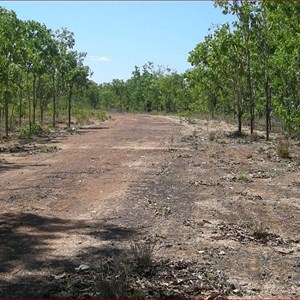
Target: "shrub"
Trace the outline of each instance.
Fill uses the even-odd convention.
[[[153,262],[152,258],[155,245],[154,243],[149,242],[135,242],[131,244],[131,252],[133,256],[133,260],[135,261],[138,267],[147,268],[152,266]]]
[[[19,129],[19,137],[22,139],[31,139],[33,135],[41,136],[41,135],[45,134],[45,130],[43,129],[39,123],[32,123],[30,128],[30,124],[22,126]]]
[[[237,177],[235,178],[239,181],[245,181],[246,182],[251,181],[247,176],[247,175],[243,173],[239,173]]]
[[[277,153],[279,157],[284,158],[290,158],[290,146],[289,139],[287,135],[282,135],[276,140],[278,141],[277,146]]]
[[[104,110],[100,110],[98,113],[98,117],[100,121],[104,121],[108,119],[107,116],[106,112]]]

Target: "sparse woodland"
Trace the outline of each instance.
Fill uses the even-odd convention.
[[[235,22],[211,27],[208,35],[186,55],[191,68],[182,73],[148,61],[142,66],[134,66],[129,80],[115,79],[108,83],[97,83],[91,80],[92,70],[83,63],[87,53],[75,51],[75,35],[65,28],[55,31],[35,21],[20,21],[15,13],[0,7],[0,298],[71,298],[115,299],[120,298],[159,299],[300,299],[300,142],[300,1],[255,1],[238,0],[214,2],[216,13],[232,14]],[[106,112],[111,112],[111,118],[104,123],[97,121],[107,119]]]
[[[1,8],[0,13],[0,74],[1,78],[0,89],[1,101],[0,106],[1,136],[8,136],[10,131],[27,126],[30,132],[38,125],[43,125],[46,120],[55,127],[60,117],[70,126],[73,111],[76,116],[83,114],[85,109],[99,109],[135,112],[196,114],[209,113],[214,117],[219,115],[237,119],[237,133],[242,134],[242,127],[245,122],[249,124],[252,134],[256,128],[257,120],[263,121],[267,140],[272,129],[272,122],[280,123],[285,131],[294,136],[299,136],[300,132],[300,1],[285,2],[251,1],[221,1],[214,4],[217,13],[231,14],[235,16],[235,22],[213,27],[203,41],[196,45],[187,58],[192,67],[182,74],[164,66],[157,66],[151,61],[140,67],[135,66],[131,76],[127,81],[115,79],[111,82],[98,84],[89,79],[92,72],[83,62],[85,54],[73,50],[75,42],[74,34],[66,29],[54,31],[35,21],[20,21],[14,12]]]

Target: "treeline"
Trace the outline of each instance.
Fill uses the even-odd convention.
[[[190,91],[185,76],[162,66],[155,66],[153,62],[147,62],[144,66],[140,67],[135,66],[135,68],[130,79],[126,81],[115,79],[110,83],[99,84],[99,96],[101,100],[101,105],[108,109],[117,109],[123,111],[158,112],[164,112],[171,113],[180,111],[189,110],[191,100]]]
[[[132,112],[201,113],[209,113],[213,116],[218,115],[234,116],[237,121],[237,130],[242,135],[242,124],[249,122],[252,134],[256,127],[257,120],[264,120],[267,140],[274,120],[281,122],[285,130],[292,134],[300,136],[300,1],[248,1],[238,0],[215,2],[214,6],[225,14],[235,15],[235,22],[213,27],[201,43],[197,44],[187,57],[192,67],[184,73],[180,73],[163,66],[157,66],[151,61],[140,67],[135,66],[131,76],[128,80],[115,79],[111,82],[98,84],[88,79],[91,72],[83,63],[85,55],[72,50],[75,42],[73,34],[65,29],[55,32],[34,21],[19,21],[13,12],[1,9],[0,30],[0,74],[1,78],[0,93],[2,101],[0,105],[1,116],[7,134],[14,116],[18,113],[20,125],[26,116],[30,124],[36,122],[38,113],[41,124],[45,113],[51,113],[54,127],[59,112],[67,109],[69,116],[69,125],[71,121],[71,105],[73,100],[76,104],[97,109],[101,108]]]
[[[231,24],[225,24],[218,27],[191,51],[188,60],[194,68],[186,73],[189,82],[198,96],[198,105],[202,110],[205,106],[211,113],[227,113],[234,112],[238,120],[238,130],[241,134],[243,118],[249,119],[252,134],[255,127],[255,118],[264,116],[267,140],[271,126],[271,118],[276,118],[280,120],[288,132],[300,135],[300,1],[244,1],[225,1],[215,2],[215,6],[221,8],[224,14],[233,14],[237,20]]]
[[[257,120],[264,119],[267,139],[271,128],[272,120],[280,121],[287,131],[300,136],[300,1],[273,2],[269,1],[245,1],[239,0],[215,2],[215,7],[222,10],[224,14],[231,14],[235,16],[235,22],[213,27],[209,35],[189,53],[188,60],[191,64],[192,68],[181,74],[166,68],[156,66],[152,63],[145,64],[142,68],[136,66],[131,77],[128,81],[117,80],[99,86],[100,99],[105,107],[133,111],[149,111],[210,113],[214,116],[218,114],[236,116],[238,133],[242,134],[243,122],[249,122],[252,134]]]
[[[17,126],[21,127],[24,121],[29,127],[29,132],[37,122],[43,123],[46,115],[51,115],[52,125],[56,126],[58,114],[64,109],[67,113],[69,126],[71,121],[72,100],[78,93],[82,93],[82,89],[92,84],[88,78],[91,74],[91,70],[83,64],[86,53],[78,52],[73,50],[75,42],[73,33],[64,28],[55,32],[36,21],[25,21],[19,20],[14,12],[0,7],[0,129],[7,137],[10,130]]]

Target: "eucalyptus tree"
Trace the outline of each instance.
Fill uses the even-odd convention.
[[[214,117],[214,113],[217,103],[217,93],[219,90],[220,82],[222,77],[220,72],[218,70],[219,63],[218,60],[219,56],[217,54],[216,41],[211,34],[205,37],[204,41],[196,45],[195,49],[189,53],[188,61],[190,62],[193,67],[194,68],[187,73],[187,78],[190,84],[193,89],[199,91],[198,100],[198,107],[202,112],[206,112],[207,108],[212,114]]]
[[[112,109],[116,108],[115,103],[113,100],[114,98],[114,93],[112,89],[112,84],[110,83],[102,83],[98,85],[99,95],[100,106],[104,107],[107,109]]]
[[[242,127],[243,117],[246,109],[245,100],[247,93],[246,94],[247,86],[247,82],[249,85],[249,78],[247,75],[246,58],[243,52],[243,47],[241,47],[241,37],[242,33],[240,30],[230,31],[230,27],[227,25],[222,28],[217,35],[221,42],[221,49],[223,53],[220,53],[221,62],[220,62],[223,70],[223,74],[225,81],[225,86],[222,91],[225,91],[225,87],[229,93],[228,97],[232,96],[235,100],[236,111],[238,123],[238,134],[242,135]],[[251,126],[252,130],[253,133],[253,128]],[[228,102],[225,104],[228,105]]]
[[[57,109],[57,105],[59,101],[61,94],[62,96],[65,92],[66,87],[65,83],[65,79],[67,72],[67,65],[65,61],[67,53],[74,47],[75,43],[74,33],[67,30],[67,28],[63,28],[60,30],[56,30],[52,35],[53,40],[51,44],[50,50],[52,55],[51,60],[52,87],[52,126],[55,127],[58,113]]]
[[[236,30],[231,32],[230,27],[227,23],[215,29],[214,33],[206,36],[204,42],[199,43],[190,54],[188,60],[194,68],[187,73],[187,80],[194,86],[200,86],[201,95],[206,99],[207,105],[213,116],[216,109],[223,112],[228,113],[232,110],[236,111],[238,122],[238,133],[242,134],[242,123],[245,107],[244,99],[246,94],[245,92],[246,86],[246,75],[245,58],[241,44],[241,30]],[[235,99],[235,106],[232,102],[231,99]]]
[[[132,105],[132,109],[136,111],[139,111],[144,110],[145,96],[143,89],[144,89],[143,84],[143,80],[142,76],[141,68],[137,66],[135,66],[133,72],[132,70],[132,75],[130,79],[126,81],[129,86],[130,91],[131,89]]]
[[[65,76],[65,80],[67,88],[68,110],[68,125],[70,128],[71,124],[72,96],[73,98],[74,90],[79,88],[83,86],[87,86],[88,82],[88,76],[90,75],[90,71],[89,67],[83,65],[83,61],[87,53],[74,51],[70,51],[65,54],[65,61],[64,59],[65,66],[64,70],[66,71]]]
[[[255,117],[255,103],[254,98],[253,75],[253,54],[255,45],[254,40],[254,32],[256,27],[257,19],[257,1],[237,0],[232,1],[215,1],[216,6],[219,6],[223,8],[223,14],[228,14],[229,13],[237,17],[237,21],[233,23],[234,27],[241,32],[241,39],[242,43],[241,46],[244,50],[244,54],[246,59],[246,72],[248,89],[249,99],[250,121],[250,130],[252,135],[254,130],[255,124],[254,125]]]
[[[10,78],[11,74],[11,70],[14,64],[18,64],[20,57],[20,47],[22,24],[13,11],[9,11],[1,7],[0,8],[0,70],[0,75],[2,83],[3,95],[4,118],[5,128],[5,136],[8,137],[9,131],[9,106],[11,89]]]
[[[174,88],[174,98],[175,96],[174,103],[175,111],[177,112],[186,111],[190,111],[191,109],[190,104],[192,100],[192,98],[190,88],[186,79],[185,73],[181,74],[176,72],[174,72],[168,76],[172,78],[172,85]]]
[[[139,76],[140,82],[140,86],[142,94],[143,104],[143,109],[148,112],[151,112],[152,110],[159,111],[164,110],[162,100],[162,93],[160,89],[160,79],[165,75],[166,71],[163,66],[157,66],[152,62],[149,61],[142,66],[141,73],[140,78]]]
[[[87,80],[87,87],[85,90],[85,98],[87,102],[87,105],[94,109],[98,109],[102,106],[101,104],[100,93],[100,89],[97,83],[92,80]]]
[[[111,83],[111,89],[114,94],[115,106],[119,108],[122,112],[124,109],[129,110],[129,104],[127,100],[128,100],[126,93],[127,93],[126,88],[126,83],[124,80],[118,79],[113,79]]]
[[[180,111],[185,110],[189,110],[188,104],[190,99],[187,92],[188,88],[183,74],[179,74],[175,71],[167,70],[167,73],[163,74],[157,78],[158,86],[159,97],[158,97],[161,108],[168,113]]]
[[[18,114],[18,126],[21,127],[24,116],[26,115],[27,105],[25,91],[24,93],[26,87],[25,78],[24,73],[25,75],[24,69],[22,64],[13,64],[10,74],[11,84],[11,93],[10,91],[12,106],[11,110],[10,123],[10,128],[14,127],[13,126],[14,114],[15,108]]]
[[[41,85],[43,81],[42,78],[45,74],[50,73],[46,67],[51,59],[52,58],[48,57],[52,55],[52,40],[51,31],[45,25],[35,21],[30,20],[25,22],[26,28],[25,34],[26,40],[26,49],[25,64],[27,72],[27,85],[28,95],[29,123],[31,129],[31,122],[36,123],[36,113],[38,102],[43,101],[40,99],[44,96],[41,94],[42,87]],[[29,74],[31,74],[32,93],[32,97],[30,96],[29,79]],[[40,109],[41,107],[42,111],[44,106],[40,102]],[[31,118],[31,109],[32,111],[32,121]],[[37,85],[39,85],[39,89],[37,89]],[[43,111],[40,113],[43,114]]]
[[[260,3],[256,10],[256,25],[255,38],[257,47],[255,55],[256,59],[256,65],[254,69],[254,79],[257,83],[256,84],[257,91],[255,92],[258,94],[263,94],[264,102],[261,106],[264,110],[265,116],[266,140],[269,140],[269,138],[271,127],[271,76],[273,68],[272,59],[277,41],[276,40],[276,32],[273,31],[270,21],[267,16],[268,16],[268,11],[267,7],[264,3]],[[260,90],[264,91],[261,93]]]
[[[142,102],[143,108],[144,111],[150,112],[154,109],[159,110],[158,104],[156,100],[155,102],[154,96],[155,82],[154,83],[155,77],[155,67],[154,63],[150,61],[145,64],[142,67],[141,71],[140,82],[142,94],[143,104]]]
[[[267,2],[263,3],[266,13],[266,19],[272,29],[273,38],[276,42],[273,53],[270,59],[270,63],[272,66],[270,73],[271,80],[270,84],[272,91],[272,99],[275,112],[281,119],[287,131],[300,135],[300,71],[300,56],[299,52],[300,46],[300,1],[292,1],[290,2]]]

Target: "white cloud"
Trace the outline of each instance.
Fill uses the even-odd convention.
[[[103,56],[90,56],[90,59],[93,61],[106,62],[110,61],[110,58]]]

